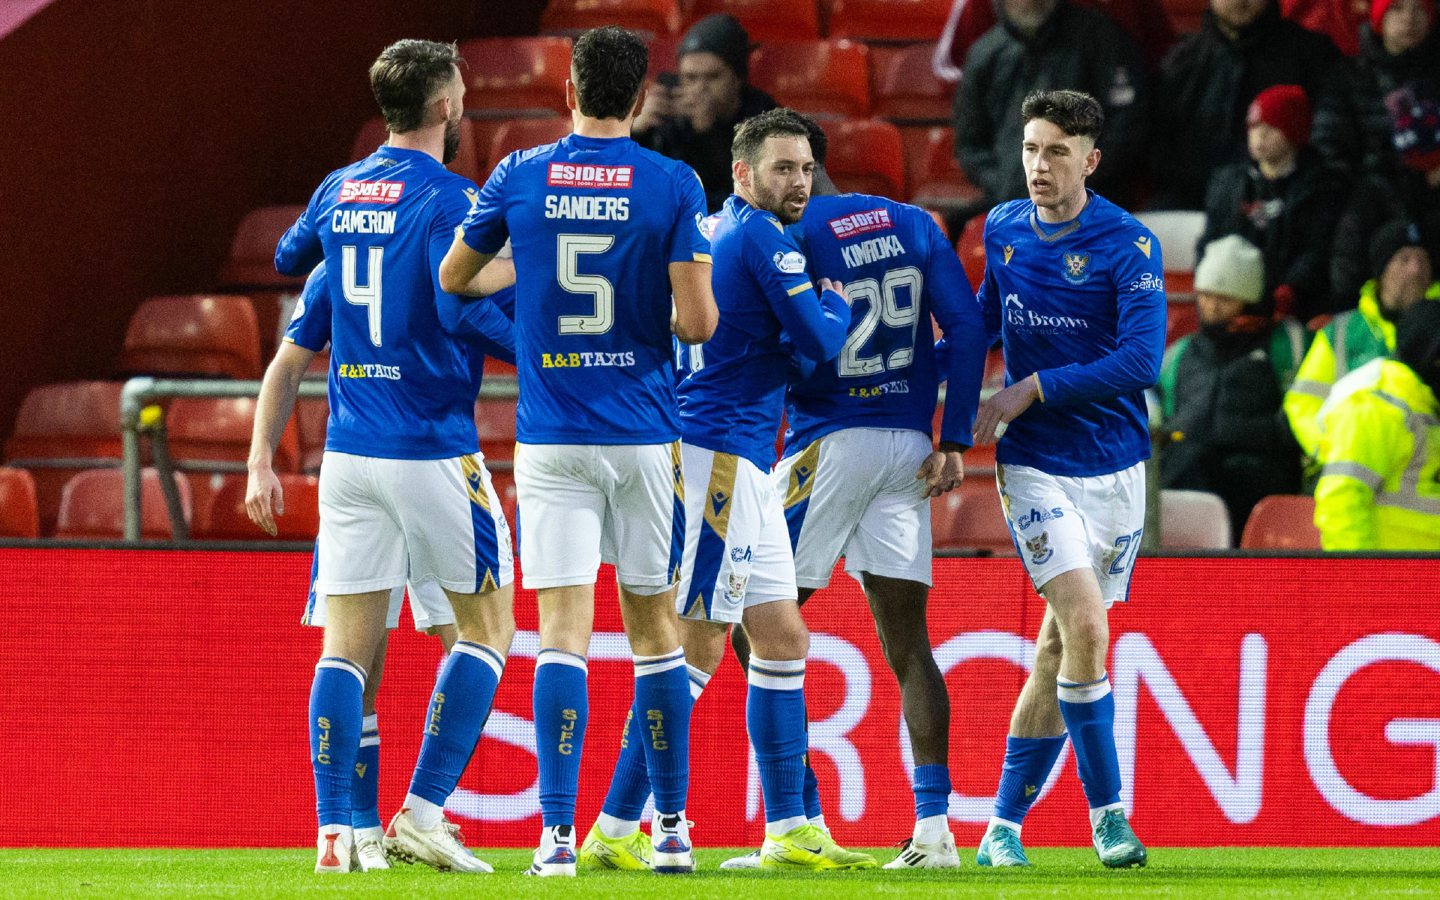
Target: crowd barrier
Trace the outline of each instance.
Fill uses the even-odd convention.
[[[0,789],[14,825],[0,844],[49,846],[307,846],[315,834],[305,711],[320,633],[299,625],[310,561],[306,553],[5,548],[6,622],[0,641]],[[1153,845],[1440,845],[1440,653],[1432,599],[1440,563],[1431,559],[1140,559],[1130,603],[1112,612],[1112,677],[1124,795],[1138,833]],[[828,821],[842,843],[877,846],[911,833],[910,753],[893,684],[858,587],[839,572],[805,609],[813,637],[807,680],[811,747]],[[928,623],[952,701],[952,827],[963,845],[978,841],[998,778],[1009,714],[1029,662],[1043,607],[1014,560],[938,559]],[[473,846],[529,846],[539,831],[531,689],[536,639],[533,593],[516,596],[519,630],[489,726],[450,808]],[[744,739],[744,678],[729,657],[696,707],[689,810],[700,845],[757,845],[763,829],[757,777]],[[631,692],[632,670],[612,585],[602,574],[590,671],[590,711],[578,819],[587,828],[604,794]],[[382,816],[393,812],[406,787],[440,653],[435,639],[409,631],[408,616],[392,640],[380,699]],[[1089,833],[1072,753],[1067,751],[1026,824],[1027,845],[1086,845]]]

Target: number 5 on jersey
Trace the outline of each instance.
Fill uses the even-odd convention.
[[[558,317],[558,334],[563,335],[593,335],[606,333],[614,326],[615,287],[603,276],[578,273],[579,258],[583,254],[597,254],[607,252],[616,241],[613,235],[561,234],[557,237],[557,281],[565,291],[575,294],[590,295],[594,302],[594,313],[590,315],[563,315]]]

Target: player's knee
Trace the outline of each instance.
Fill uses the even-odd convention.
[[[799,613],[798,605],[789,603],[766,604],[774,608],[764,612],[762,621],[750,621],[746,626],[753,654],[763,659],[777,660],[802,659],[808,655],[809,645],[809,633]]]

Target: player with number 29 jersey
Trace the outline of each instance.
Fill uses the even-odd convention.
[[[701,229],[706,203],[699,179],[689,167],[637,146],[630,138],[597,138],[571,134],[557,143],[513,153],[498,165],[481,192],[480,202],[463,223],[463,241],[476,252],[493,253],[510,237],[517,270],[516,341],[520,391],[516,436],[522,444],[663,444],[679,437],[670,348],[670,287],[666,267],[673,262],[710,262],[710,245]]]

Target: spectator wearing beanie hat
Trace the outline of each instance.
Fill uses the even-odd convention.
[[[1306,348],[1306,330],[1292,318],[1273,319],[1264,291],[1265,275],[1261,250],[1244,238],[1233,233],[1209,243],[1194,275],[1201,330],[1178,340],[1167,350],[1158,385],[1163,419],[1162,434],[1168,442],[1160,457],[1163,487],[1215,492],[1225,499],[1233,534],[1239,535],[1256,501],[1271,493],[1293,493],[1300,485],[1300,453],[1282,412],[1282,401]]]
[[[1371,6],[1369,23],[1360,29],[1361,54],[1357,60],[1355,83],[1361,130],[1362,162],[1365,170],[1392,173],[1399,165],[1392,142],[1396,124],[1396,108],[1389,102],[1394,92],[1406,90],[1424,96],[1433,94],[1433,82],[1440,78],[1440,39],[1437,35],[1434,0],[1377,0]]]
[[[1317,414],[1337,380],[1374,359],[1389,354],[1395,349],[1395,323],[1402,313],[1423,301],[1440,300],[1440,282],[1434,281],[1433,260],[1422,242],[1420,230],[1414,223],[1401,219],[1384,224],[1368,243],[1369,268],[1372,276],[1361,288],[1357,308],[1335,316],[1318,332],[1284,404],[1300,446],[1312,456],[1318,452],[1320,436]]]
[[[1310,147],[1311,105],[1305,92],[1297,85],[1276,85],[1255,96],[1247,112],[1247,138],[1251,162],[1222,167],[1213,174],[1206,197],[1206,227],[1200,241],[1201,256],[1208,243],[1220,235],[1239,234],[1261,249],[1267,278],[1265,296],[1280,314],[1294,314],[1303,321],[1330,310],[1328,253],[1333,237],[1334,210],[1341,204],[1342,190]]]
[[[644,146],[690,165],[701,178],[710,212],[718,210],[732,191],[731,148],[735,127],[743,120],[777,106],[769,95],[748,84],[749,38],[739,21],[726,14],[712,14],[696,22],[684,36],[678,49],[679,84],[673,88],[661,83],[652,84],[633,126],[633,138]]]

